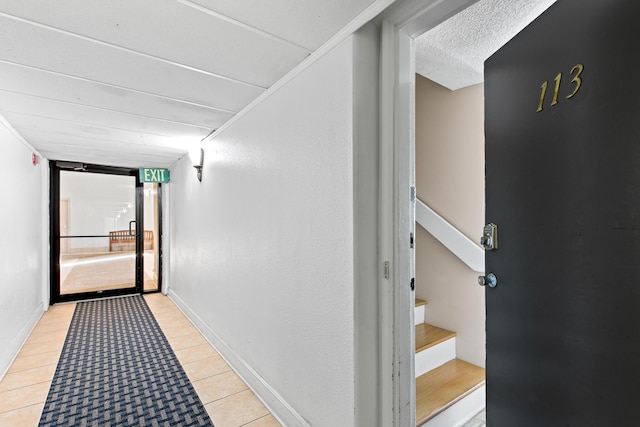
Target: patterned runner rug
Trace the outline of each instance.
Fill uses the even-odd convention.
[[[68,333],[40,421],[39,426],[179,426],[184,427],[213,425],[205,409],[142,296],[135,296],[78,303]]]

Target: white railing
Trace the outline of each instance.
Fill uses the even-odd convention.
[[[485,266],[485,253],[483,248],[474,242],[417,198],[415,216],[416,222],[432,235],[474,271],[479,272],[484,272]]]

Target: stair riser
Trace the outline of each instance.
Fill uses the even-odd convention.
[[[415,307],[414,310],[414,326],[425,322],[425,305],[420,305],[422,306]]]
[[[468,421],[486,406],[486,386],[483,385],[460,401],[453,405],[424,424],[423,427],[459,427]]]
[[[440,366],[456,357],[456,350],[455,337],[416,353],[415,358],[415,370],[416,378]]]

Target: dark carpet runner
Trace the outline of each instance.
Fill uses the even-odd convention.
[[[94,426],[98,427],[121,426],[212,426],[210,418],[142,296],[135,296],[78,303],[68,333],[40,421],[39,426]]]

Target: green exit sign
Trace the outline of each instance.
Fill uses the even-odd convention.
[[[141,182],[162,183],[168,183],[170,180],[170,172],[168,169],[148,168],[139,168],[139,177]]]

